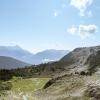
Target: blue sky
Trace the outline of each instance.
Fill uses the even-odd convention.
[[[77,47],[88,46],[100,45],[100,35],[99,31],[100,23],[99,19],[100,17],[99,10],[100,12],[100,0],[0,0],[0,45],[18,45],[25,49],[26,49],[32,52],[36,52],[47,49],[64,49],[71,50]]]

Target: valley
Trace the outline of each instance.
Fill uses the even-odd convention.
[[[87,47],[77,48],[75,49],[71,52],[66,55],[58,61],[45,63],[44,64],[34,65],[27,66],[22,68],[12,69],[9,70],[5,69],[0,70],[1,88],[1,100],[8,100],[11,98],[13,98],[13,100],[56,100],[99,100],[100,98],[100,46],[96,46],[92,47]],[[5,93],[2,93],[2,89],[4,89],[3,92]],[[4,83],[1,82],[3,81]]]
[[[100,100],[100,19],[99,15],[100,7],[100,0],[0,0],[0,100]]]

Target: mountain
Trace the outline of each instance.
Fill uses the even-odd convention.
[[[37,64],[44,63],[51,61],[55,61],[59,60],[69,52],[68,50],[58,50],[50,49],[48,50],[44,50],[46,51],[39,52],[36,54],[31,58],[33,63]]]
[[[100,63],[100,46],[96,46],[94,47],[89,47],[77,48],[71,52],[67,55],[63,57],[60,61],[60,62],[65,64],[65,66],[64,67],[72,69],[71,68],[73,69],[71,70],[78,71],[88,71],[92,69],[93,70],[94,69],[95,71],[98,67],[99,69]]]
[[[99,71],[100,65],[100,46],[97,46],[93,47],[87,47],[77,48],[75,49],[71,52],[70,52],[58,61],[55,61],[51,62],[38,65],[37,64],[35,68],[33,68],[34,66],[35,65],[31,66],[33,69],[31,69],[30,68],[30,73],[34,71],[31,71],[32,70],[36,70],[34,74],[34,75],[36,74],[41,76],[42,77],[46,77],[44,76],[49,77],[47,76],[54,77],[58,77],[63,75],[67,73],[68,74],[73,74],[77,73],[92,75],[90,74],[97,72],[95,71]],[[32,74],[33,76],[33,73]]]
[[[32,67],[32,69],[29,70],[32,72],[29,73],[34,72],[32,71],[30,70],[36,70],[35,72],[37,73],[32,73],[32,75],[35,74],[39,75],[38,74],[44,77],[46,76],[55,77],[63,75],[67,73],[68,75],[68,73],[71,74],[79,73],[86,74],[91,74],[96,72],[99,71],[100,65],[100,46],[96,46],[94,47],[87,47],[77,48],[72,51],[73,52],[70,52],[59,60],[58,61],[54,61],[46,63],[42,64],[44,63],[37,65],[35,65],[35,69],[34,67],[33,69],[34,65],[30,66],[30,68]],[[40,58],[40,54],[43,55],[40,52],[39,56]],[[42,55],[41,57],[43,58]],[[53,54],[52,52],[51,54]],[[50,56],[49,57],[50,59]]]
[[[0,46],[0,56],[6,56],[14,58],[28,63],[30,63],[26,61],[29,59],[32,55],[33,57],[33,54],[29,52],[28,51],[23,49],[17,45],[15,46]]]
[[[9,69],[20,68],[30,65],[28,64],[23,62],[10,57],[0,56],[0,69]]]
[[[45,77],[44,73],[47,75],[51,75],[52,79],[50,80],[45,84],[43,89],[38,91],[34,94],[36,99],[39,100],[100,100],[100,46],[95,46],[93,47],[86,47],[78,48],[74,49],[74,50],[63,57],[60,61],[51,63],[52,64],[48,63],[47,65],[40,65],[45,68],[44,69],[39,66],[42,69],[40,77],[43,74]]]
[[[50,61],[54,61],[58,60],[68,53],[70,51],[64,50],[56,50],[50,49],[52,50],[47,50],[34,54],[30,53],[29,51],[25,50],[20,47],[16,45],[17,46],[0,46],[0,56],[5,56],[12,57],[21,61],[26,62],[32,64],[36,64],[45,63]]]
[[[77,48],[75,49],[71,52],[66,55],[58,61],[54,62],[44,63],[46,64],[34,65],[30,66],[30,67],[11,70],[10,71],[11,75],[15,75],[20,76],[25,78],[30,77],[36,77],[50,78],[50,80],[44,85],[43,89],[40,89],[34,92],[34,94],[32,91],[32,97],[33,97],[37,100],[100,100],[100,46],[95,46],[93,47],[87,47]],[[5,73],[4,71],[3,74]]]

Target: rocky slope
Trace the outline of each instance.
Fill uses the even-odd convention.
[[[60,62],[63,63],[64,66],[62,67],[65,67],[67,70],[68,68],[73,70],[76,71],[83,71],[88,70],[86,71],[94,69],[95,71],[98,67],[99,69],[100,63],[100,46],[94,46],[96,47],[91,47],[77,48],[61,59]]]
[[[99,71],[100,65],[100,46],[96,46],[94,47],[90,47],[78,48],[74,50],[67,55],[62,58],[59,62],[56,62],[56,64],[52,63],[51,66],[54,65],[53,68],[57,69],[54,71],[56,75],[55,76],[54,78],[47,82],[47,83],[41,91],[40,90],[35,93],[35,98],[36,96],[37,100],[100,100],[100,77],[100,69]],[[60,69],[64,69],[62,70],[60,72]]]

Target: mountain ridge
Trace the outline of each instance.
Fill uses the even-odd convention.
[[[1,56],[0,57],[0,69],[11,69],[22,68],[26,66],[29,66],[30,64],[20,61],[11,57]]]
[[[36,99],[41,100],[100,100],[100,46],[95,46],[91,47],[86,47],[78,48],[74,49],[74,50],[63,57],[60,61],[52,63],[51,65],[47,65],[46,69],[48,66],[52,66],[45,70],[44,72],[50,73],[52,77],[53,75],[52,79],[47,82],[44,86],[44,87],[40,92],[40,90],[35,92],[34,94],[36,98]],[[54,74],[56,76],[53,76]],[[51,68],[51,70],[49,69]]]
[[[39,52],[35,54],[31,53],[28,51],[21,48],[21,47],[17,45],[15,46],[0,46],[0,56],[5,56],[12,57],[21,61],[22,61],[32,64],[36,64],[45,63],[46,62],[59,60],[61,58],[69,52],[68,50],[60,50],[50,49]]]

